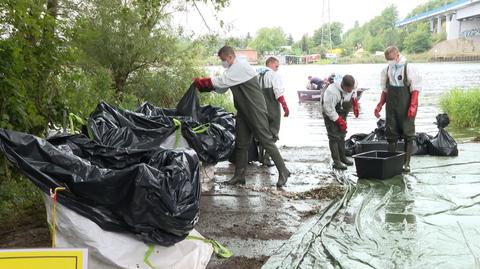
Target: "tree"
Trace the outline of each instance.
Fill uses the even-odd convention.
[[[289,34],[286,41],[288,46],[292,46],[294,42],[293,36],[290,34]]]
[[[384,46],[382,42],[381,37],[377,36],[373,36],[369,34],[367,34],[367,35],[364,39],[364,49],[369,52],[374,53],[377,51],[382,51],[384,50]]]
[[[257,50],[260,54],[264,54],[268,52],[270,53],[274,53],[280,49],[280,48],[286,44],[286,40],[285,35],[282,28],[278,27],[270,28],[265,27],[258,30],[255,38],[250,45]]]
[[[343,23],[338,22],[328,23],[324,24],[318,29],[314,31],[313,38],[315,45],[320,46],[320,45],[326,48],[333,48],[339,46],[342,42]]]
[[[423,52],[431,48],[431,36],[428,27],[429,26],[425,23],[421,23],[423,24],[419,24],[415,32],[412,33],[407,36],[404,41],[404,48],[407,52],[414,53],[418,53]]]
[[[168,75],[175,74],[175,67],[179,64],[190,63],[194,69],[194,65],[191,61],[196,58],[191,54],[196,50],[187,46],[181,45],[180,34],[171,26],[170,13],[180,9],[169,0],[147,0],[143,1],[137,0],[124,1],[116,0],[91,0],[83,1],[79,8],[79,16],[76,22],[78,26],[73,37],[75,46],[79,48],[86,56],[90,62],[94,62],[110,71],[114,85],[115,95],[118,101],[122,102],[126,94],[131,94],[137,80],[149,70],[156,69],[157,73]],[[214,5],[219,8],[224,6],[227,0],[210,0]]]
[[[63,25],[56,18],[58,10],[58,2],[51,0],[45,2],[21,0],[7,0],[0,2],[0,24],[2,28],[0,43],[0,128],[8,128],[40,135],[44,134],[48,123],[59,119],[61,113],[58,88],[56,81],[57,76],[61,71],[62,64],[66,59],[67,51],[63,49],[65,42],[58,34],[64,32]]]
[[[302,54],[309,54],[312,48],[316,47],[312,38],[307,35],[309,34],[304,34],[300,40],[293,45],[294,49],[299,49]]]

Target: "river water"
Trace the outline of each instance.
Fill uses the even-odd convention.
[[[325,146],[327,139],[326,132],[318,102],[298,103],[297,90],[304,90],[307,83],[307,76],[312,75],[320,77],[325,77],[332,72],[353,75],[361,88],[369,88],[360,99],[360,117],[356,120],[351,112],[348,119],[348,130],[347,137],[356,133],[369,133],[375,129],[377,120],[373,115],[373,111],[380,97],[380,73],[385,64],[356,64],[352,65],[281,65],[278,72],[282,76],[286,89],[286,99],[290,109],[290,116],[282,119],[279,145],[296,147],[301,146]],[[441,95],[445,92],[455,87],[467,88],[480,86],[480,63],[420,63],[415,65],[422,76],[422,87],[419,102],[419,107],[416,120],[416,132],[428,132],[433,135],[438,132],[435,123],[435,116],[442,112],[439,103]],[[470,140],[474,137],[479,136],[479,130],[467,129],[460,130],[452,127],[447,129],[459,142]],[[385,106],[381,112],[384,117]]]

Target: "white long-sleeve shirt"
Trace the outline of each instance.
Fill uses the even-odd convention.
[[[380,87],[385,93],[389,90],[386,88],[387,74],[387,68],[388,70],[388,75],[391,86],[404,86],[403,79],[404,74],[405,64],[407,60],[404,56],[401,56],[399,63],[385,67],[381,72]],[[418,70],[412,64],[408,63],[407,66],[407,78],[410,85],[410,92],[415,90],[420,91],[421,89],[421,77]]]
[[[273,91],[276,99],[280,98],[279,97],[284,95],[285,89],[281,76],[278,73],[267,67],[265,68],[267,70],[264,76],[264,87],[267,88],[273,88]],[[261,81],[259,81],[259,82],[261,86]]]
[[[255,69],[245,60],[236,58],[233,63],[230,67],[226,69],[222,75],[213,77],[211,80],[216,92],[223,93],[227,91],[231,87],[245,82],[249,80],[258,75]]]
[[[341,79],[334,81],[334,83],[329,85],[325,91],[323,96],[322,113],[329,117],[332,121],[336,121],[339,117],[338,113],[336,111],[336,105],[342,102],[344,103],[351,102],[352,98],[356,97],[357,82],[355,82],[355,86],[353,91],[349,93],[345,91],[341,88]],[[343,100],[341,99],[343,94]]]

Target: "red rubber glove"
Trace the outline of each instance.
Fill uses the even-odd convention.
[[[376,107],[374,111],[374,114],[376,118],[380,118],[380,112],[382,108],[386,101],[386,92],[384,91],[382,91],[381,97],[379,102]]]
[[[358,100],[355,96],[352,101],[353,105],[353,112],[355,116],[355,118],[358,118],[359,116],[359,107]]]
[[[339,127],[341,132],[342,132],[346,133],[347,131],[347,125],[344,119],[340,116],[339,116],[337,120],[335,122]]]
[[[201,92],[209,92],[214,90],[211,78],[207,77],[205,78],[194,78],[194,82],[197,89]]]
[[[284,96],[283,95],[281,96],[277,99],[280,103],[283,109],[284,113],[284,117],[288,117],[289,115],[289,109],[285,100]]]
[[[418,90],[414,90],[411,94],[410,105],[408,110],[407,117],[410,119],[414,119],[416,115],[418,106],[418,98],[419,92]]]

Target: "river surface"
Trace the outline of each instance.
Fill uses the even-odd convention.
[[[385,64],[355,64],[353,65],[281,65],[278,72],[282,76],[286,89],[286,99],[290,109],[290,116],[282,119],[279,145],[294,146],[325,146],[327,139],[326,132],[318,102],[298,103],[297,90],[304,90],[307,83],[307,75],[322,77],[327,77],[331,72],[353,75],[361,88],[369,88],[360,99],[360,117],[356,120],[351,112],[348,119],[348,130],[347,137],[356,133],[369,133],[375,129],[377,120],[373,115],[373,111],[380,97],[380,73]],[[414,64],[422,75],[422,87],[419,102],[419,107],[416,122],[416,132],[428,132],[433,135],[438,132],[435,123],[435,116],[442,111],[439,104],[441,95],[445,92],[455,87],[468,88],[480,86],[480,63],[421,63]],[[460,142],[470,140],[475,137],[479,136],[479,130],[467,129],[460,130],[452,127],[447,129]],[[381,112],[384,118],[385,106]]]

